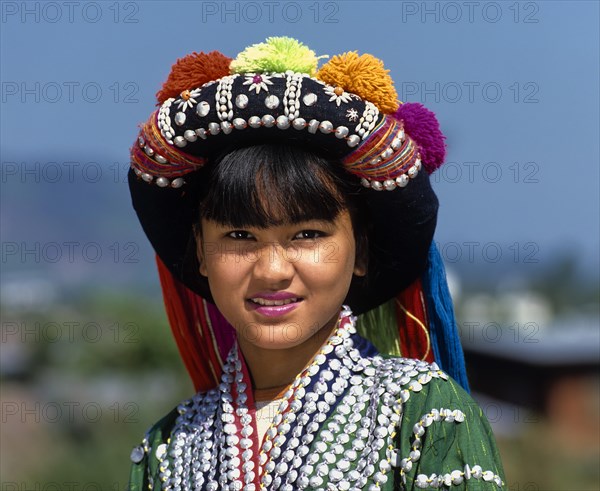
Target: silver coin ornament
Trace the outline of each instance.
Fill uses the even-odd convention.
[[[390,480],[395,468],[402,474],[408,472],[420,459],[420,444],[427,427],[435,422],[457,424],[464,420],[464,414],[458,410],[431,410],[413,429],[414,438],[410,455],[402,457],[394,439],[402,419],[402,393],[417,393],[433,378],[448,378],[435,364],[400,358],[363,357],[354,345],[355,327],[350,311],[344,310],[334,334],[304,372],[298,376],[284,395],[260,448],[256,448],[252,439],[255,431],[247,405],[249,384],[244,380],[238,347],[234,346],[226,360],[220,385],[214,389],[198,394],[178,407],[179,414],[168,445],[163,444],[153,451],[159,462],[159,477],[163,489],[188,489],[183,483],[189,483],[197,489],[307,489],[318,488],[328,482],[337,489],[378,489]],[[478,478],[497,482],[500,478],[490,471],[483,471],[476,467],[459,469],[446,475],[432,476],[420,475],[417,482],[423,484],[458,484],[463,479]],[[141,462],[145,452],[135,447],[131,458]]]

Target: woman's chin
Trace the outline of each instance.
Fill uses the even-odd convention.
[[[297,323],[291,322],[269,323],[254,323],[246,329],[237,332],[238,340],[242,339],[243,344],[250,345],[267,350],[277,350],[288,349],[296,347],[311,339],[320,330],[314,326],[302,326]]]

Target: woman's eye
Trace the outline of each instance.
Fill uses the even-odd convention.
[[[238,240],[249,240],[254,238],[251,233],[241,230],[235,230],[237,231],[228,232],[227,237]]]
[[[304,230],[300,232],[293,238],[298,239],[306,239],[313,240],[324,236],[325,235],[321,232],[316,230]]]

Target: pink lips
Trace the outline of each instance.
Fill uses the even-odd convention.
[[[302,300],[300,296],[287,292],[261,292],[251,296],[254,299],[258,298],[270,301],[275,301],[286,300],[294,298],[298,299],[297,301],[282,305],[261,305],[249,300],[246,301],[251,308],[259,313],[268,317],[276,317],[284,315],[294,310],[299,305]]]

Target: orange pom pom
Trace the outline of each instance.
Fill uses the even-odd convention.
[[[198,53],[195,52],[180,59],[174,64],[168,77],[162,88],[156,95],[159,104],[172,97],[178,97],[182,91],[198,87],[207,82],[221,78],[229,74],[229,66],[232,59],[217,51],[206,54],[202,52]]]
[[[382,112],[387,114],[395,112],[399,105],[398,97],[388,70],[385,69],[382,61],[369,54],[359,56],[357,52],[349,52],[332,57],[318,72],[317,78],[335,87],[342,87],[345,91],[356,94],[364,100],[371,102]]]

